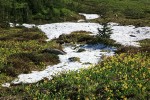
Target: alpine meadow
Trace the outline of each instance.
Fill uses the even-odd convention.
[[[0,0],[0,100],[149,100],[150,98],[150,0]]]

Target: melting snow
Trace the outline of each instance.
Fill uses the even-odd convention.
[[[116,23],[110,23],[110,27],[114,30],[112,30],[113,34],[111,35],[111,39],[115,40],[116,42],[121,44],[125,46],[140,46],[138,42],[135,41],[137,41],[145,39],[149,39],[150,37],[150,27],[140,27],[134,28],[136,27],[131,25],[125,26],[120,26]],[[45,32],[49,39],[50,40],[56,38],[58,38],[60,35],[65,34],[70,34],[71,32],[78,31],[85,31],[93,33],[93,35],[99,34],[98,33],[97,27],[98,28],[102,28],[102,26],[97,23],[79,23],[69,22],[65,22],[63,23],[56,23],[43,25],[39,25],[38,28],[39,28],[44,32]]]
[[[65,34],[70,34],[71,32],[78,31],[85,31],[93,33],[98,34],[98,32],[97,28],[101,27],[102,26],[96,23],[81,23],[69,22],[65,22],[63,23],[55,23],[51,24],[39,25],[38,28],[41,29],[45,34],[46,32],[46,34],[49,39],[50,40],[56,38],[58,38],[60,35]]]
[[[150,39],[150,27],[141,27],[135,28],[135,26],[114,26],[112,27],[113,31],[113,34],[111,36],[112,39],[121,44],[127,46],[131,46],[129,45],[134,46],[140,47],[138,46],[140,46],[138,42],[135,41],[137,41],[145,39]]]
[[[27,28],[33,28],[37,25],[33,24],[23,24],[21,25]]]
[[[21,25],[17,23],[16,25],[13,23],[9,23],[10,27],[21,26],[23,26],[27,28],[32,28],[36,26],[35,24],[27,24],[25,23]]]
[[[91,64],[93,65],[98,63],[101,58],[102,54],[103,55],[109,56],[114,55],[114,52],[113,52],[115,49],[111,47],[107,47],[103,45],[100,44],[96,45],[87,45],[75,47],[71,46],[68,46],[64,47],[64,51],[68,53],[65,55],[59,55],[59,56],[61,63],[58,64],[53,66],[48,66],[45,70],[41,71],[33,71],[32,73],[28,74],[22,74],[17,77],[19,78],[15,80],[11,83],[13,84],[26,83],[35,83],[45,78],[52,79],[54,75],[55,76],[65,72],[72,71],[76,71],[83,68],[89,68]],[[80,62],[72,62],[68,61],[70,60],[68,59],[72,57],[76,57],[80,58]],[[86,50],[83,52],[76,52],[81,48]],[[105,49],[110,51],[108,52],[103,52],[100,50],[106,50]]]
[[[85,17],[87,20],[99,18],[100,16],[97,14],[91,14],[79,13],[81,15],[85,16]]]

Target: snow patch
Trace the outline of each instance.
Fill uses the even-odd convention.
[[[114,52],[112,52],[116,49],[111,47],[106,47],[103,45],[99,44],[97,45],[89,45],[79,46],[79,47],[75,49],[75,47],[69,46],[64,47],[64,51],[68,54],[64,55],[59,55],[59,56],[61,63],[58,64],[53,66],[48,66],[45,70],[41,71],[33,71],[32,73],[28,74],[20,74],[17,79],[12,82],[12,84],[29,83],[35,83],[45,78],[48,78],[49,80],[53,78],[53,76],[60,75],[62,73],[64,73],[70,71],[76,71],[84,68],[88,68],[91,66],[89,65],[94,65],[98,63],[101,58],[102,55],[110,56],[114,55]],[[80,62],[70,62],[68,58],[75,57],[76,57],[80,58]],[[101,52],[102,49],[108,49],[112,51],[110,52]],[[86,51],[78,53],[77,51],[82,48],[84,48]]]
[[[10,27],[21,26],[23,26],[27,28],[33,28],[37,26],[34,24],[25,24],[27,23],[22,24],[22,25],[17,23],[16,25],[13,23],[9,23]]]
[[[145,39],[150,39],[150,27],[142,27],[134,28],[136,27],[132,25],[124,26],[119,26],[119,24],[115,23],[111,23],[113,22],[109,23],[109,25],[113,30],[112,29],[113,34],[111,34],[111,39],[115,40],[116,42],[121,44],[125,46],[135,46],[139,47],[140,46],[138,42],[137,41]],[[69,22],[66,22],[62,23],[55,23],[51,24],[39,25],[38,28],[42,30],[48,37],[49,39],[47,40],[55,39],[53,38],[58,38],[60,35],[65,34],[70,34],[71,32],[78,31],[85,31],[93,33],[93,35],[99,34],[98,33],[97,27],[98,28],[102,28],[102,25],[101,25],[97,23],[79,23]]]
[[[27,28],[33,28],[37,25],[33,24],[24,24],[26,23],[23,24],[21,25]]]
[[[79,15],[81,15],[85,16],[86,20],[88,20],[95,19],[101,17],[97,14],[91,14],[79,13]]]
[[[90,32],[96,34],[98,34],[98,32],[97,28],[99,28],[102,26],[97,23],[81,23],[69,22],[65,22],[63,23],[54,23],[50,24],[40,25],[37,27],[40,29],[46,34],[49,39],[48,40],[54,39],[59,37],[60,35],[65,34],[70,34],[71,32],[78,31],[85,31]]]
[[[4,83],[3,85],[2,83],[2,87],[6,87],[6,88],[10,87],[10,83]]]
[[[85,20],[83,19],[81,19],[76,22],[85,22]]]
[[[141,27],[135,28],[135,26],[128,25],[130,26],[113,26],[112,28],[113,34],[111,36],[112,39],[121,44],[125,46],[135,46],[140,47],[140,45],[137,41],[146,39],[150,39],[150,27]]]

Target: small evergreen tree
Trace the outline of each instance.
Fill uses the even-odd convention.
[[[102,24],[102,28],[98,28],[98,33],[99,31],[98,37],[105,38],[110,38],[110,36],[112,33],[112,29],[109,27],[107,22],[103,23]]]

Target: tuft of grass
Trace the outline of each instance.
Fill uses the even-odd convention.
[[[72,44],[79,43],[86,43],[92,40],[94,38],[88,34],[92,34],[91,33],[83,31],[78,31],[80,32],[73,32],[70,34],[66,35],[64,34],[59,37],[56,41],[61,44],[64,43],[74,43]]]
[[[75,43],[82,44],[96,44],[100,43],[110,46],[121,46],[118,44],[113,40],[108,38],[104,38],[99,36],[93,36],[89,34],[92,34],[87,32],[81,31],[79,32],[74,32],[70,34],[66,35],[61,35],[58,39],[54,40],[58,42],[57,43],[63,44],[64,43],[70,43],[77,44]]]

